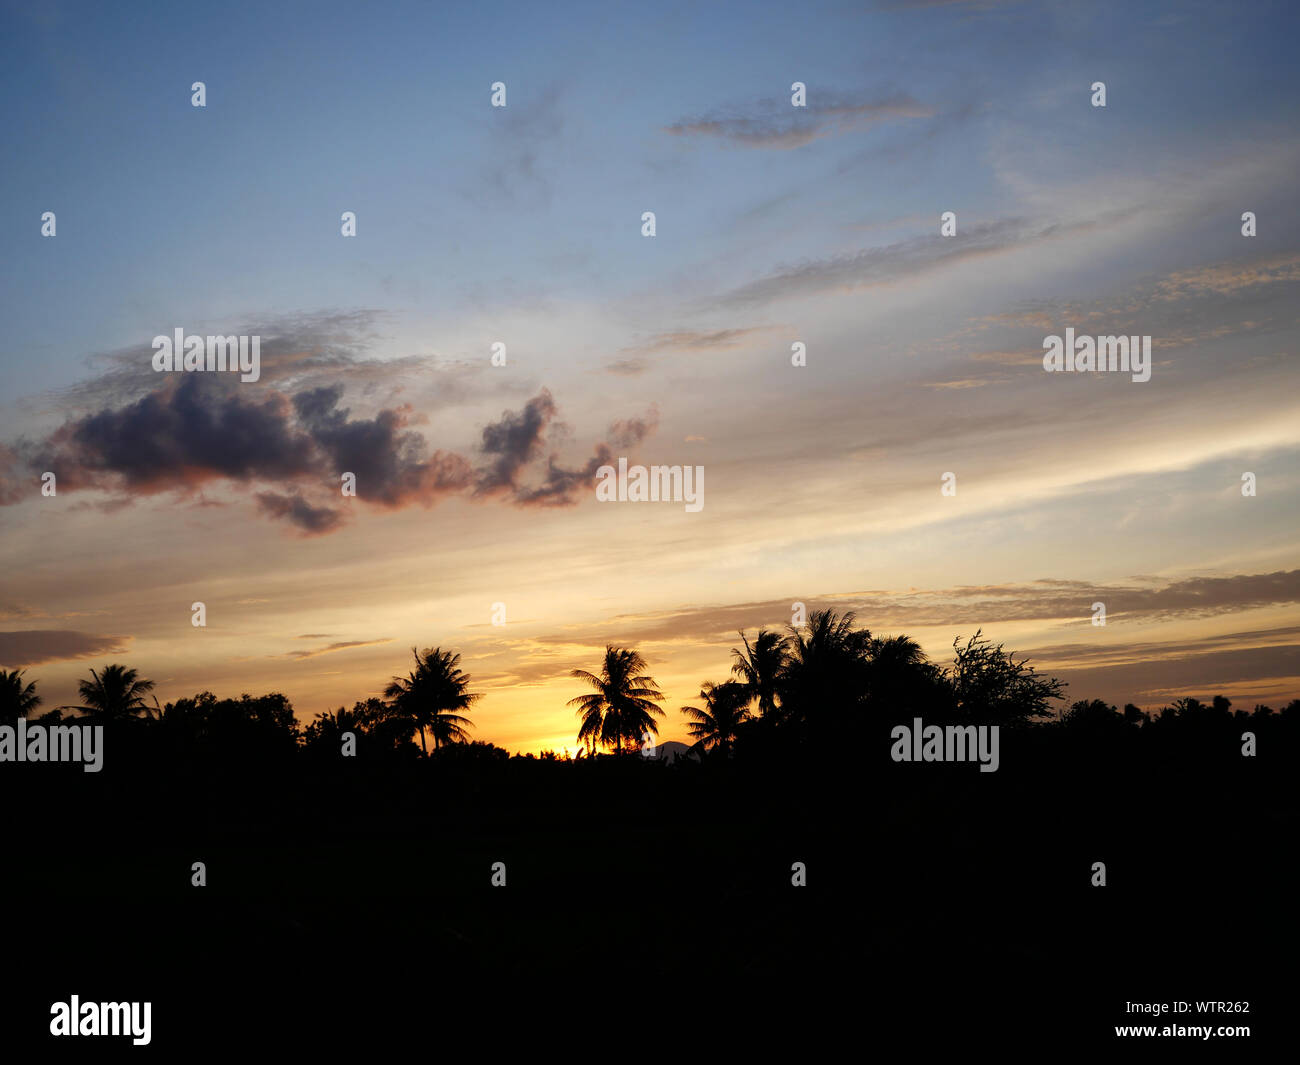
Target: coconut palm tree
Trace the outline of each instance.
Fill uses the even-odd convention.
[[[752,647],[743,630],[739,632],[744,646],[744,651],[734,648],[730,651],[734,659],[732,673],[739,678],[746,688],[749,700],[757,701],[760,715],[771,716],[776,710],[776,696],[779,677],[785,665],[789,647],[788,638],[760,627]]]
[[[136,670],[117,664],[109,664],[98,674],[91,668],[91,680],[82,680],[79,684],[79,694],[83,705],[69,709],[80,709],[86,716],[107,721],[129,720],[147,709],[144,698],[154,687],[154,681],[140,678]]]
[[[470,677],[459,669],[460,654],[439,649],[412,649],[417,667],[406,677],[395,677],[385,690],[385,697],[392,700],[394,708],[409,720],[413,731],[418,729],[424,754],[427,758],[426,730],[434,738],[435,750],[443,743],[468,743],[470,720],[456,711],[467,711],[482,695],[468,691]]]
[[[35,693],[35,681],[23,684],[23,670],[0,670],[0,723],[13,725],[19,717],[25,717],[41,703],[41,697]]]
[[[945,711],[951,702],[951,688],[945,683],[941,668],[930,662],[918,644],[909,636],[871,639],[869,648],[868,679],[869,701],[874,711],[882,711],[891,714],[910,714],[917,706],[928,706],[935,715]]]
[[[819,733],[827,735],[834,731],[830,723],[861,704],[867,690],[867,673],[871,642],[870,631],[852,628],[857,616],[851,611],[838,616],[828,609],[811,613],[805,628],[790,627],[790,654],[778,686],[785,715],[804,725],[816,725]]]
[[[665,698],[653,679],[645,673],[647,664],[639,653],[631,649],[607,646],[599,677],[583,670],[572,670],[570,676],[588,683],[593,691],[570,700],[568,705],[577,707],[582,721],[577,739],[594,747],[597,742],[622,752],[627,744],[635,745],[648,733],[659,734],[653,715],[664,716],[664,711],[655,704]]]
[[[690,706],[681,707],[681,712],[690,719],[689,731],[697,746],[705,750],[716,750],[728,754],[732,749],[739,726],[750,717],[747,707],[751,697],[746,685],[735,681],[730,681],[719,685],[706,681],[699,692],[705,709]]]

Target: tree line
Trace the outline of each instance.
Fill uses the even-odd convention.
[[[970,721],[1019,728],[1045,722],[1092,731],[1272,716],[1270,706],[1232,713],[1230,700],[1220,695],[1207,704],[1193,698],[1178,699],[1151,715],[1130,703],[1121,710],[1100,700],[1079,700],[1058,711],[1066,686],[982,635],[954,639],[954,661],[947,667],[932,662],[908,636],[878,637],[856,625],[855,613],[813,612],[804,626],[739,634],[741,645],[731,649],[730,678],[702,683],[697,704],[679,708],[697,752],[728,758],[748,744],[837,744],[864,722],[923,716],[927,722]],[[471,740],[469,714],[480,698],[454,651],[413,648],[413,668],[388,682],[381,698],[369,698],[324,714],[300,728],[287,697],[277,693],[220,700],[210,691],[159,706],[152,682],[126,666],[111,663],[79,683],[79,703],[32,716],[43,701],[22,670],[0,670],[0,724],[13,724],[19,716],[38,722],[65,721],[65,712],[94,723],[136,723],[191,744],[230,744],[253,740],[288,751],[299,748],[337,752],[348,734],[369,749],[423,755],[445,748],[493,748]],[[575,668],[569,675],[590,690],[569,701],[578,719],[579,757],[635,752],[658,737],[665,697],[639,651],[610,644],[595,672]],[[1283,708],[1281,716],[1300,714],[1300,699]]]

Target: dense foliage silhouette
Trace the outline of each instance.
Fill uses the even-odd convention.
[[[1296,945],[1288,909],[1300,882],[1293,840],[1300,825],[1294,773],[1300,746],[1300,702],[1238,709],[1226,697],[1179,698],[1151,712],[1083,697],[1066,703],[1063,685],[979,633],[954,641],[954,660],[935,664],[906,636],[874,636],[851,615],[822,610],[783,635],[760,629],[720,656],[734,679],[701,684],[700,699],[679,711],[699,758],[648,758],[666,718],[650,666],[636,650],[611,644],[594,671],[574,670],[579,753],[515,754],[469,736],[480,695],[450,649],[415,651],[413,668],[374,696],[300,722],[282,693],[220,698],[210,691],[149,706],[150,682],[119,663],[92,670],[76,707],[40,713],[39,679],[17,670],[0,672],[0,718],[103,724],[105,769],[8,763],[0,768],[0,802],[17,811],[5,834],[13,875],[0,884],[11,904],[93,905],[124,923],[105,970],[114,981],[133,963],[154,996],[159,972],[183,972],[176,995],[244,987],[238,1008],[274,1011],[307,971],[373,991],[377,1011],[409,985],[412,1016],[421,1008],[414,974],[437,958],[439,977],[472,987],[592,985],[733,987],[737,998],[776,988],[793,1018],[807,999],[821,1009],[854,986],[823,974],[868,971],[879,1016],[923,1032],[937,1009],[948,1021],[1023,1030],[1054,1015],[1118,1023],[1125,993],[1264,996],[1255,973],[1240,966],[1241,938],[1265,927],[1280,951]],[[972,764],[892,762],[890,729],[919,717],[927,722],[1001,725],[1000,769],[984,775]],[[52,936],[75,952],[78,924],[58,933],[41,921],[22,931],[33,985],[68,994]],[[336,1019],[321,993],[295,1006],[324,1030]],[[203,958],[239,968],[234,984],[215,984]],[[508,888],[490,887],[494,862],[508,870]],[[191,885],[193,862],[206,863],[207,886]],[[1096,862],[1107,866],[1107,887],[1091,886]],[[805,867],[807,888],[791,886],[796,863]]]

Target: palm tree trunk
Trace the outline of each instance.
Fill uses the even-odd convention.
[[[427,758],[427,746],[425,738],[425,730],[423,726],[420,726],[419,729],[424,757]]]

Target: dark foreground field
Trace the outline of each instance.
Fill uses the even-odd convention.
[[[414,1042],[432,1049],[522,1038],[617,1047],[790,1039],[814,1060],[840,1055],[837,1045],[987,1049],[1115,1048],[1114,1026],[1149,1020],[1124,1011],[1129,1001],[1250,1001],[1250,1013],[1209,1020],[1253,1027],[1232,1049],[1233,1061],[1290,1040],[1297,936],[1296,721],[1262,722],[1258,757],[1242,758],[1232,723],[1163,736],[1151,728],[1111,735],[1051,726],[1004,732],[1000,771],[982,775],[974,765],[893,764],[885,725],[833,750],[799,749],[664,767],[632,755],[570,762],[505,757],[485,747],[374,766],[363,759],[268,761],[238,766],[204,757],[167,765],[122,741],[112,775],[59,766],[6,765],[5,961],[9,977],[0,1022],[14,1040],[101,1057],[108,1041],[48,1037],[50,1002],[68,999],[153,1002],[153,1044],[121,1050],[163,1056],[262,1046],[369,1044],[377,1061]],[[192,862],[206,863],[208,886],[191,887]],[[1094,861],[1106,863],[1107,886],[1091,886]],[[807,887],[792,886],[792,863],[805,863]],[[491,886],[493,862],[505,862],[506,886]],[[1210,1051],[1180,1039],[1178,1054]]]

